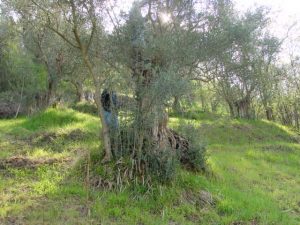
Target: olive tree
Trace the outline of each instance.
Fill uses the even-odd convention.
[[[111,147],[109,133],[109,129],[104,118],[104,111],[102,105],[101,106],[100,92],[105,75],[97,70],[97,64],[103,63],[101,57],[92,57],[91,47],[94,42],[102,37],[101,32],[102,28],[101,23],[101,16],[103,1],[96,0],[82,1],[68,0],[70,1],[59,1],[29,0],[27,1],[14,1],[16,7],[24,14],[26,19],[31,20],[31,23],[41,25],[43,29],[47,29],[47,32],[51,32],[61,39],[69,46],[74,48],[80,53],[81,59],[87,69],[89,77],[92,80],[95,87],[95,100],[98,110],[102,128],[102,139],[104,144],[105,154],[103,161],[111,161]]]

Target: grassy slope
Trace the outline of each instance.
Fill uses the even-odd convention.
[[[72,159],[72,162],[63,162],[52,165],[42,165],[35,169],[16,169],[0,170],[0,224],[140,224],[271,224],[294,225],[300,224],[300,147],[297,142],[295,134],[286,128],[273,123],[262,121],[248,121],[230,120],[200,113],[195,116],[196,120],[189,120],[196,126],[201,126],[200,140],[204,140],[208,143],[209,155],[210,175],[193,174],[180,169],[176,179],[172,185],[155,187],[149,192],[145,192],[144,187],[126,188],[119,193],[90,189],[86,187],[82,173],[86,164],[84,155],[90,151],[92,160],[99,160],[99,147],[97,139],[98,121],[95,117],[70,110],[50,110],[34,117],[0,121],[0,159],[18,155],[24,155],[33,159],[49,158],[64,159]],[[217,203],[213,206],[202,206],[199,202],[199,190],[204,190],[212,193]],[[37,138],[46,133],[56,133],[58,137],[45,143],[29,141],[29,137]],[[73,131],[78,129],[82,131],[80,138],[66,138]],[[179,122],[177,118],[171,118],[171,124],[175,126]]]

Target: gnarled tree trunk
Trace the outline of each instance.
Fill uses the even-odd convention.
[[[136,100],[135,131],[136,133],[134,143],[134,154],[140,156],[145,146],[145,140],[151,143],[151,148],[147,149],[154,153],[158,151],[164,151],[168,149],[179,150],[183,152],[187,152],[189,143],[186,139],[178,134],[174,131],[168,128],[168,115],[165,110],[165,106],[160,102],[158,102],[154,96],[151,96],[151,86],[153,82],[153,75],[151,70],[145,70],[142,68],[134,68],[134,72],[133,76],[136,82],[136,91],[135,89]]]

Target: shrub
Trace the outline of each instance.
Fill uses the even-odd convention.
[[[72,107],[73,109],[83,113],[85,113],[93,115],[97,115],[98,113],[98,111],[96,105],[92,103],[86,102],[81,102],[74,104]]]
[[[185,162],[186,162],[185,165],[188,165],[189,169],[195,170],[198,171],[204,171],[206,168],[207,154],[207,150],[205,142],[201,137],[199,139],[200,129],[199,131],[200,128],[191,123],[183,124],[181,123],[178,128],[181,134],[182,134],[188,139],[189,143],[189,147],[188,151],[184,152],[185,153],[180,152],[177,154],[185,154],[184,157],[180,156],[180,158],[184,158]]]
[[[159,150],[156,152],[149,152],[145,154],[145,162],[147,162],[147,166],[146,168],[149,174],[158,179],[159,182],[166,183],[172,181],[176,174],[176,169],[178,164],[178,160],[175,153],[174,154],[174,150],[170,149],[167,149],[163,150]]]

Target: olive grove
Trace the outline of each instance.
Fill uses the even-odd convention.
[[[175,131],[168,126],[170,113],[184,113],[188,107],[194,106],[206,111],[227,114],[233,118],[274,120],[299,129],[299,76],[300,66],[298,54],[292,55],[288,64],[280,61],[281,45],[289,39],[280,39],[270,33],[268,27],[270,20],[267,9],[260,7],[242,14],[237,12],[232,1],[228,0],[197,1],[183,0],[153,0],[135,1],[129,12],[116,15],[110,1],[100,0],[79,1],[75,0],[10,0],[1,3],[3,9],[0,21],[0,116],[16,116],[21,112],[26,115],[58,104],[72,105],[76,102],[86,101],[85,89],[92,93],[91,104],[95,104],[101,127],[101,141],[104,151],[102,163],[113,162],[126,179],[140,179],[144,182],[150,180],[153,174],[165,180],[171,178],[177,161],[188,169],[201,170],[205,168],[205,147],[196,145],[187,137]],[[119,101],[108,113],[104,107],[101,98],[102,90],[117,94]],[[111,112],[118,120],[114,128],[106,121]]]

